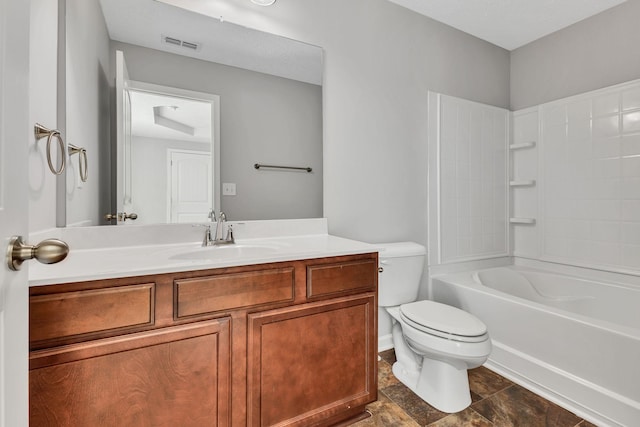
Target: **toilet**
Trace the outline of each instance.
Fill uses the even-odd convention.
[[[393,324],[392,335],[397,360],[392,369],[395,376],[420,397],[438,410],[449,413],[458,412],[469,406],[471,402],[467,370],[480,366],[487,360],[492,348],[487,328],[482,321],[469,313],[455,307],[427,300],[417,301],[420,282],[426,255],[426,248],[414,242],[402,242],[381,245],[379,251],[380,270],[379,279],[379,305],[391,315]]]

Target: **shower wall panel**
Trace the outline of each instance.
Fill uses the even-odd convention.
[[[437,129],[430,141],[430,154],[436,154],[430,173],[430,189],[436,191],[437,197],[430,190],[430,230],[437,232],[437,248],[431,247],[430,264],[439,264],[504,256],[508,254],[507,223],[508,206],[507,167],[507,151],[509,131],[509,114],[507,110],[439,94],[430,94],[430,123],[434,123]]]
[[[540,135],[538,173],[539,179],[539,192],[538,221],[535,234],[515,241],[513,253],[536,258],[525,246],[540,248],[539,259],[562,263],[623,272],[637,272],[640,268],[640,80],[559,100],[538,106]],[[518,132],[518,122],[514,120],[514,135]]]

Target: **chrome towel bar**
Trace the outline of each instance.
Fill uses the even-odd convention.
[[[286,166],[268,165],[256,163],[254,166],[255,169],[266,168],[286,169],[289,170],[301,170],[305,171],[309,173],[313,171],[311,167],[300,167]]]

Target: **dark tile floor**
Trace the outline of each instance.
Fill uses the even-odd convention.
[[[470,407],[458,413],[452,414],[443,413],[432,407],[422,400],[393,376],[391,366],[395,361],[395,354],[393,350],[380,353],[382,359],[379,363],[379,386],[378,401],[368,406],[368,410],[372,413],[372,417],[353,424],[354,427],[384,426],[449,427],[509,427],[513,426],[532,427],[595,427],[594,425],[516,384],[483,367],[470,370],[469,375],[472,403]]]

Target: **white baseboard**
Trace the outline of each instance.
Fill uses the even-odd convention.
[[[394,348],[392,336],[392,334],[386,334],[388,335],[380,336],[378,339],[378,352],[389,350],[393,348]]]

